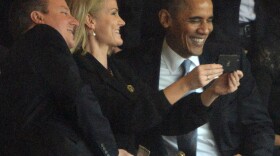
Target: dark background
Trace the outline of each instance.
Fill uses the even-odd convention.
[[[12,37],[10,33],[9,32],[8,21],[9,9],[13,0],[0,0],[0,45],[7,47],[10,47],[13,41],[12,42]]]

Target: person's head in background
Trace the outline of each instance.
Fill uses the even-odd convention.
[[[68,6],[64,0],[15,0],[11,8],[10,13],[10,22],[9,22],[11,30],[15,39],[19,37],[22,34],[31,29],[36,25],[41,24],[45,24],[50,26],[57,30],[62,36],[70,49],[74,46],[74,32],[79,23],[70,13]]]
[[[120,28],[126,24],[119,15],[118,11],[119,12],[116,0],[70,0],[69,5],[72,13],[75,18],[79,20],[80,24],[75,34],[75,40],[77,44],[73,50],[74,51],[81,48],[86,52],[92,52],[98,50],[106,51],[109,55],[112,51],[112,48],[122,45],[123,43],[120,32]]]
[[[197,56],[202,55],[203,47],[207,38],[213,29],[212,18],[213,20],[213,5],[211,0],[163,0],[162,7],[159,13],[159,18],[161,25],[165,28],[166,32],[166,40],[168,45],[177,53],[182,57]]]

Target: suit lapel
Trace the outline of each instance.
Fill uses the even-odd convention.
[[[154,42],[153,40],[153,46],[150,46],[153,48],[149,48],[149,50],[143,55],[142,59],[143,63],[144,61],[145,67],[141,70],[147,74],[143,74],[146,76],[144,80],[152,80],[148,82],[152,88],[158,90],[159,84],[160,65],[161,58],[162,44],[163,43],[162,40],[154,40],[160,42]]]
[[[104,79],[107,83],[110,86],[128,98],[132,99],[136,94],[134,94],[135,90],[135,83],[132,82],[125,79],[124,75],[122,75],[118,69],[124,66],[120,66],[114,61],[109,61],[109,63],[114,75],[114,77],[104,77]],[[126,76],[130,74],[128,72]],[[124,68],[126,68],[125,66]]]
[[[132,95],[127,86],[131,84],[126,84],[125,80],[123,80],[123,78],[115,66],[112,62],[108,60],[109,66],[111,66],[111,69],[113,73],[113,76],[111,75],[109,71],[98,62],[94,57],[89,54],[84,55],[86,56],[79,56],[82,61],[83,65],[88,71],[94,75],[99,77],[105,84],[103,85],[107,85],[118,92],[122,94],[128,98],[132,98],[131,94]],[[97,82],[92,82],[95,83]]]

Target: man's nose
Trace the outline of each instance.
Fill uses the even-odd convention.
[[[79,21],[75,18],[72,16],[71,17],[72,19],[71,24],[77,26],[79,26]]]
[[[209,35],[212,31],[213,30],[213,26],[212,22],[209,22],[205,21],[201,23],[199,28],[198,31],[200,33],[205,35]]]

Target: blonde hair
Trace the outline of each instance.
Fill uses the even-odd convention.
[[[76,52],[77,50],[82,48],[83,50],[84,51],[85,51],[85,47],[87,43],[87,35],[88,35],[86,30],[85,23],[86,18],[87,14],[89,14],[94,17],[96,14],[101,8],[104,2],[104,0],[69,0],[68,3],[72,14],[80,23],[79,27],[76,29],[74,37],[75,37],[75,44],[73,48],[71,50],[72,52]]]

